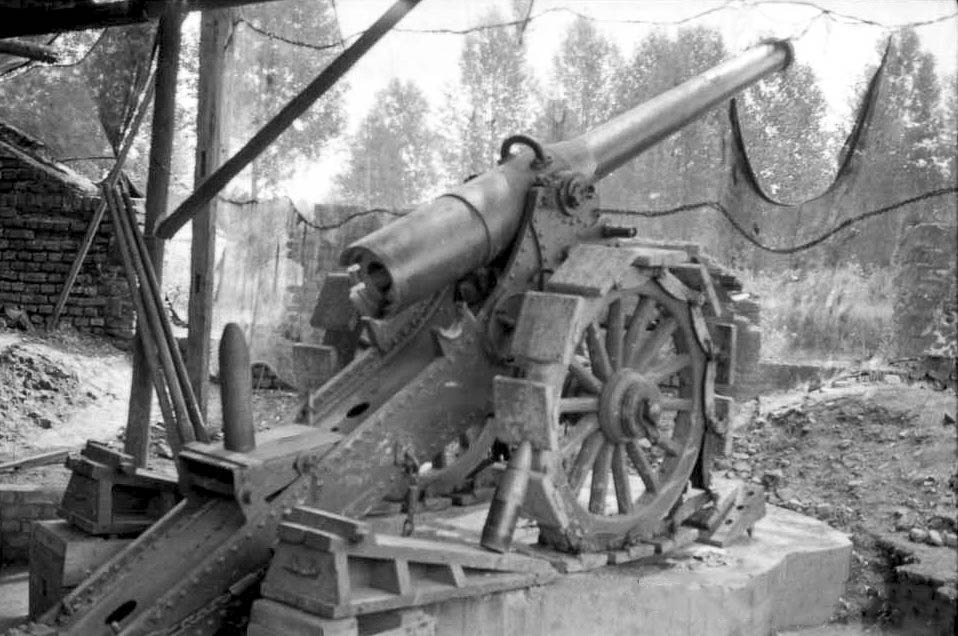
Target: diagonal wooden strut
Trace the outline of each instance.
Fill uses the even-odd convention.
[[[188,198],[156,228],[156,235],[168,240],[210,200],[244,169],[335,84],[380,39],[422,0],[397,0],[383,15],[352,44],[327,66],[316,78],[291,100],[238,151],[200,184]]]

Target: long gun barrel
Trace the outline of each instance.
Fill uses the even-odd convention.
[[[526,193],[537,178],[559,171],[578,173],[589,181],[597,181],[738,92],[770,74],[788,67],[792,57],[791,45],[784,41],[771,41],[762,44],[695,77],[571,140],[546,146],[542,158],[526,151],[505,159],[501,164],[347,247],[342,256],[343,265],[356,266],[363,285],[356,298],[363,312],[377,317],[391,315],[445,287],[470,272],[488,264],[511,243],[519,229]]]

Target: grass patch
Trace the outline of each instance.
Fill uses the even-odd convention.
[[[875,357],[886,358],[892,353],[894,336],[893,309],[895,291],[893,283],[894,271],[890,269],[865,270],[855,262],[841,267],[764,273],[746,273],[742,275],[746,291],[759,296],[763,338],[763,358],[792,362],[797,359],[862,360]]]

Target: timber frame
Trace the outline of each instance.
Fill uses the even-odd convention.
[[[115,0],[95,3],[90,0],[43,0],[39,2],[24,3],[20,0],[0,0],[0,39],[4,38],[126,25],[158,20],[163,13],[171,8],[184,12],[221,9],[248,4],[270,2],[276,0]]]

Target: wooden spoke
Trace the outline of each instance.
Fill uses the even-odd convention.
[[[662,409],[666,411],[691,411],[693,408],[693,404],[691,399],[687,398],[662,397],[659,403]]]
[[[574,451],[579,448],[590,434],[598,429],[598,419],[596,414],[588,414],[579,419],[575,424],[571,426],[567,435],[562,441],[560,452],[563,457],[568,457]]]
[[[669,455],[674,457],[680,455],[682,451],[682,447],[670,438],[660,436],[656,441],[655,445],[661,448]]]
[[[600,380],[582,364],[574,361],[570,365],[570,370],[575,377],[583,387],[586,390],[594,394],[600,394],[602,390],[602,381]]]
[[[613,456],[614,448],[612,444],[606,442],[602,446],[595,461],[593,466],[591,487],[589,503],[589,511],[595,514],[603,514],[605,510],[605,502],[608,490],[608,485]]]
[[[582,397],[575,397],[561,398],[559,407],[560,413],[593,413],[597,412],[599,403],[599,398],[595,396],[586,396]]]
[[[644,484],[647,492],[654,494],[660,490],[656,473],[635,440],[630,440],[625,445],[628,456]]]
[[[627,514],[632,513],[634,508],[626,461],[626,454],[623,443],[615,446],[612,462],[612,472],[619,514]]]
[[[691,362],[691,357],[687,354],[679,354],[665,361],[649,370],[647,375],[652,382],[657,384],[667,379],[667,378],[689,366]]]
[[[604,443],[604,435],[601,430],[595,429],[584,441],[575,460],[572,468],[569,472],[568,481],[571,489],[573,493],[577,493],[582,486],[589,469],[593,464],[598,454]]]
[[[632,358],[637,348],[645,338],[647,333],[647,329],[656,312],[655,301],[649,297],[642,297],[637,304],[635,311],[630,319],[623,345],[623,364],[627,364]]]
[[[643,369],[655,356],[661,348],[670,338],[678,326],[677,320],[670,315],[659,323],[648,338],[644,340],[631,359],[630,366],[639,369]]]
[[[599,328],[597,323],[593,322],[587,327],[586,334],[593,374],[602,380],[607,380],[612,374],[612,369],[608,354],[604,346],[599,337]]]
[[[622,365],[622,356],[625,332],[623,304],[621,300],[615,300],[609,306],[609,310],[606,334],[606,349],[609,356],[611,367],[618,370]]]

